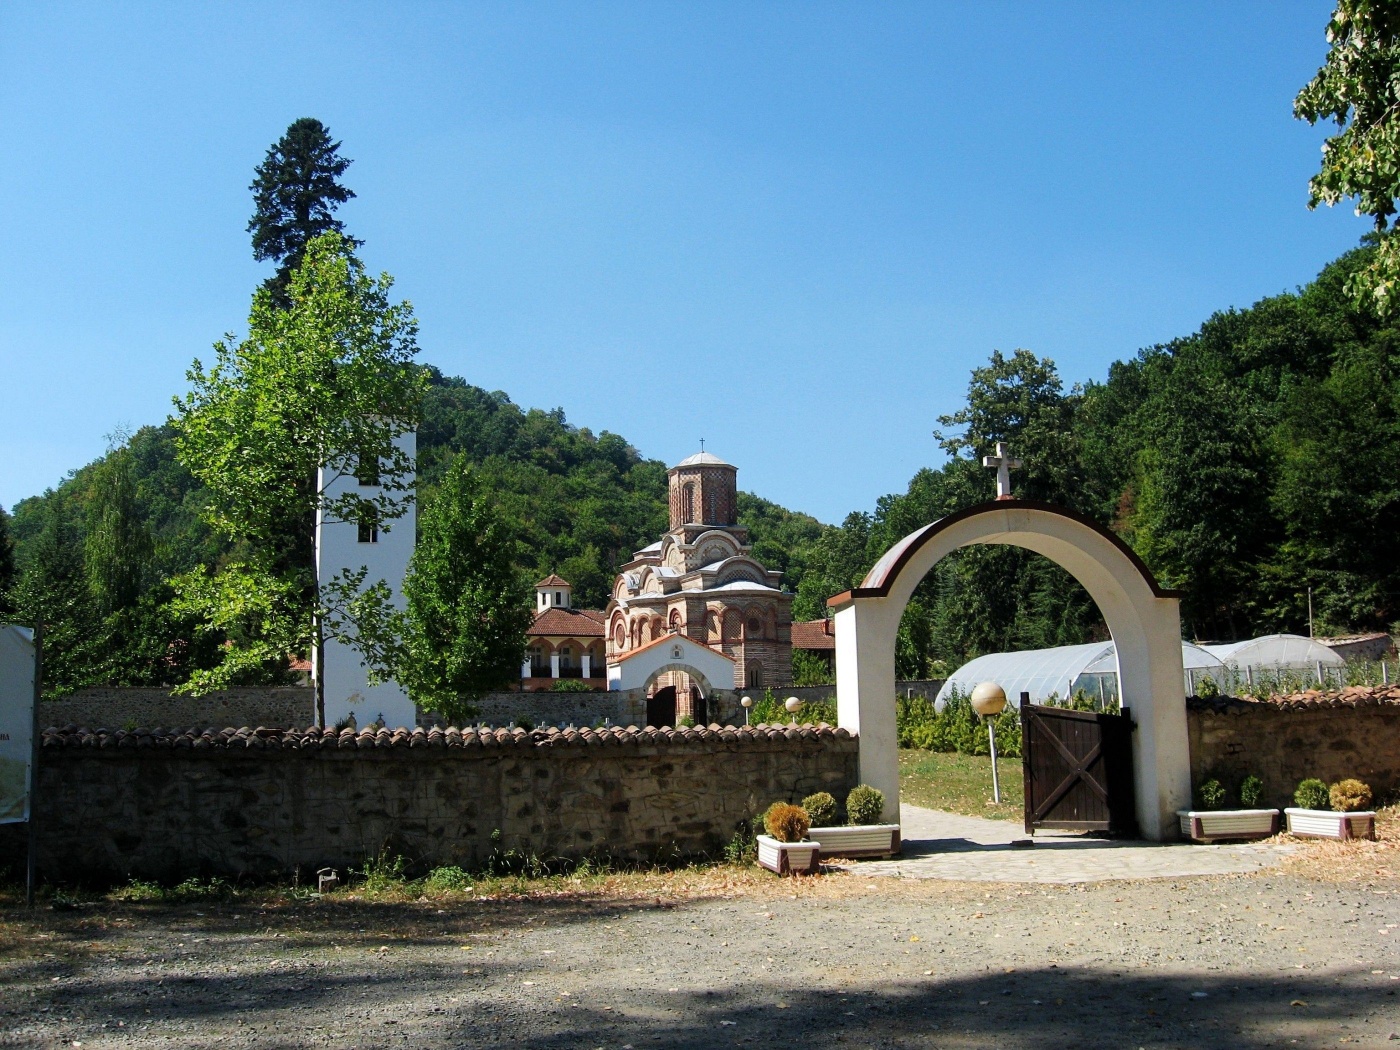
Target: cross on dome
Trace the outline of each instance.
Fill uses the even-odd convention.
[[[1010,499],[1014,498],[1011,492],[1010,470],[1020,469],[1023,465],[1020,460],[1011,458],[1007,442],[996,442],[996,455],[984,456],[982,466],[997,469],[997,499]]]

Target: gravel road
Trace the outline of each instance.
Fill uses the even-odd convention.
[[[94,905],[76,912],[0,912],[0,1047],[397,1047],[664,1048],[793,1045],[824,1047],[1224,1047],[1381,1045],[1400,1038],[1400,883],[1334,884],[1275,874],[1185,880],[1033,887],[862,879],[858,874],[742,884],[724,894],[669,901],[584,896],[385,905],[337,898],[271,907]]]

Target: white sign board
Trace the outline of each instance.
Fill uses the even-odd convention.
[[[29,773],[33,719],[35,654],[31,629],[10,625],[0,625],[0,824],[22,822],[29,820]]]

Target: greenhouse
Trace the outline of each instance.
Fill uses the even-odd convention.
[[[1318,668],[1341,667],[1345,662],[1343,658],[1325,645],[1303,636],[1288,634],[1275,634],[1238,642],[1223,644],[1210,644],[1202,646],[1239,675],[1249,671],[1282,671],[1287,670],[1314,671]]]
[[[1012,706],[1019,706],[1021,694],[1028,693],[1032,703],[1042,704],[1052,699],[1063,700],[1082,692],[1106,709],[1118,703],[1117,654],[1112,640],[1081,645],[991,654],[975,659],[957,669],[942,686],[934,702],[939,707],[953,692],[966,696],[979,683],[992,680],[1003,687]],[[1224,665],[1218,657],[1198,646],[1183,641],[1182,648],[1184,669],[1183,696],[1196,693],[1196,682],[1209,676],[1218,681],[1224,675]]]

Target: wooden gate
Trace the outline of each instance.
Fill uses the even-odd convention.
[[[1096,831],[1131,837],[1137,835],[1132,757],[1133,724],[1127,710],[1117,715],[1032,705],[1023,701],[1020,710],[1021,717],[1026,831],[1032,834],[1036,828]]]

